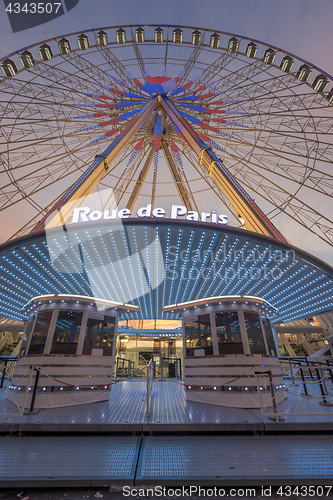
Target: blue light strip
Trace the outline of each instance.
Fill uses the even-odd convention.
[[[172,295],[175,281],[175,276],[177,276],[178,262],[180,250],[180,246],[182,241],[183,231],[180,229],[178,232],[178,234],[176,246],[176,252],[174,260],[173,267],[171,275],[171,284],[169,294],[168,303],[175,303],[172,299]]]
[[[244,274],[243,278],[239,278],[239,274],[246,266],[248,262],[253,256],[259,248],[259,245],[255,245],[252,251],[249,252],[248,256],[240,267],[235,274],[233,279],[230,280],[229,285],[230,286],[233,281],[237,278],[238,278],[238,280],[236,284],[229,290],[229,294],[233,294],[236,289],[241,289],[240,284],[246,277],[251,271],[258,261],[258,260],[254,262],[254,263],[250,269],[246,269],[246,271]],[[239,294],[238,291],[237,294]]]
[[[206,264],[208,260],[211,256],[211,250],[217,238],[217,234],[215,233],[214,233],[211,238],[210,242],[201,266],[199,270],[198,275],[193,286],[189,295],[189,296],[188,300],[192,300],[194,294],[195,292],[195,298],[199,297],[196,291],[196,287],[198,283],[201,278],[203,270],[206,266]],[[203,235],[206,236],[206,232],[203,232]]]
[[[145,279],[142,274],[142,266],[139,255],[139,251],[140,252],[138,244],[138,240],[135,227],[133,227],[132,230],[135,253],[137,264],[137,268],[139,275],[139,280],[141,284],[142,293],[141,296],[143,298],[143,302],[145,314],[145,317],[148,318],[148,310],[146,297],[146,293],[144,287],[144,279]],[[142,312],[141,303],[140,305],[140,309]]]
[[[95,276],[97,276],[98,284],[94,278],[92,272],[85,266],[85,270],[93,289],[93,286],[95,290],[93,295],[96,295],[96,291],[98,291],[99,298],[108,299],[107,287],[102,276],[100,274],[96,269],[96,267],[90,256],[89,252],[87,251],[86,244],[86,240],[84,243],[81,239],[79,234],[75,232],[75,237],[78,243],[81,247],[82,252],[83,256],[87,259],[90,265],[90,269],[94,271]],[[102,291],[98,283],[99,283],[103,286],[105,291]]]
[[[221,264],[219,269],[215,276],[209,289],[210,290],[216,281],[219,281],[221,276],[221,272],[223,272],[226,263],[230,258],[230,256],[232,252],[239,242],[239,238],[236,238],[230,247],[228,252]],[[217,291],[220,287],[220,282],[219,282],[216,287],[213,291],[211,295],[212,296],[218,295]]]
[[[242,247],[238,253],[237,257],[234,259],[232,265],[228,267],[227,271],[224,276],[225,285],[223,289],[219,292],[219,295],[224,295],[226,290],[229,288],[228,278],[229,274],[234,268],[238,263],[239,261],[243,256],[245,251],[249,245],[249,242],[245,242]]]
[[[174,304],[178,302],[178,298],[180,291],[182,284],[183,286],[185,272],[187,268],[186,267],[183,263],[180,267],[181,271],[179,279],[179,281],[176,293],[174,300]],[[184,260],[187,262],[192,245],[194,237],[194,231],[192,231],[191,230],[186,249]]]
[[[121,236],[123,244],[126,254],[127,258],[127,262],[129,269],[131,277],[131,282],[133,283],[135,292],[137,299],[140,297],[138,290],[133,268],[132,263],[132,261],[130,257],[130,251],[124,228],[122,228],[121,232]],[[135,311],[135,315],[138,320],[139,316],[138,311]],[[123,315],[125,314],[124,312]]]
[[[148,238],[147,227],[145,227],[144,233],[145,249],[146,259],[147,279],[149,292],[150,312],[151,316],[149,317],[153,318],[154,317],[153,310],[153,305],[152,288],[151,279],[150,281],[151,273],[150,257],[149,252],[149,243]]]
[[[168,274],[169,258],[170,252],[171,234],[171,230],[168,226],[167,230],[166,243],[165,249],[164,264],[164,278],[163,289],[162,300],[163,304],[166,303],[166,289]],[[163,311],[163,318],[165,314],[166,315],[166,319],[169,319],[170,316],[169,313],[164,313]]]
[[[225,235],[222,242],[220,243],[219,241],[217,242],[218,250],[214,259],[212,263],[211,269],[210,269],[208,274],[204,281],[206,281],[211,274],[215,271],[215,266],[219,259],[221,252],[224,251],[226,244],[228,240],[228,236]],[[213,285],[216,278],[218,277],[218,273],[216,273],[215,278],[213,278],[210,285],[204,294],[203,297],[211,296],[210,291]],[[203,286],[199,289],[198,295],[199,295]],[[182,301],[183,302],[184,301],[184,297],[183,296]],[[221,265],[220,268],[221,270]]]

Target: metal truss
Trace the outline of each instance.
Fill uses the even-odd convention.
[[[269,46],[239,36],[237,51],[229,47],[232,34],[219,33],[220,47],[214,47],[211,42],[214,31],[198,29],[201,33],[200,43],[192,45],[192,31],[197,28],[163,27],[163,41],[155,42],[154,26],[147,26],[143,43],[136,42],[135,27],[123,27],[127,34],[122,43],[117,43],[117,28],[106,29],[107,43],[96,43],[97,31],[88,32],[90,45],[84,49],[76,48],[76,34],[67,36],[71,47],[67,54],[59,54],[58,38],[51,43],[52,57],[48,60],[37,60],[29,67],[23,68],[17,54],[10,56],[18,71],[0,82],[1,127],[0,132],[0,210],[4,214],[27,207],[23,228],[15,228],[14,236],[26,233],[37,223],[39,229],[51,208],[68,203],[70,187],[75,185],[75,198],[82,198],[99,184],[114,189],[116,200],[133,210],[145,194],[143,188],[148,182],[153,205],[161,196],[161,183],[167,199],[178,200],[190,210],[199,210],[202,204],[198,182],[228,208],[236,226],[242,218],[247,229],[283,239],[283,222],[287,218],[329,245],[333,244],[332,202],[333,176],[331,166],[333,155],[333,130],[331,98],[328,91],[332,78],[307,62],[312,78],[300,78],[298,67],[307,63],[274,47],[275,61],[267,62],[264,55]],[[173,79],[181,73],[175,88],[185,88],[179,93],[166,92],[167,99],[159,92],[145,93],[146,67],[153,77]],[[164,109],[159,165],[153,162],[156,119]],[[144,145],[131,165],[125,167],[141,139]],[[282,61],[287,56],[293,59],[294,69],[282,70]],[[258,52],[250,58],[246,51],[249,42],[257,44]],[[173,41],[173,30],[182,29],[183,37],[180,43]],[[316,78],[326,78],[326,88],[315,85]],[[166,167],[169,179],[160,181]]]

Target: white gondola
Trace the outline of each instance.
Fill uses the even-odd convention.
[[[285,399],[286,393],[277,348],[269,318],[274,309],[271,305],[261,298],[245,296],[224,296],[196,300],[164,307],[164,311],[173,311],[182,312],[184,370],[184,382],[186,389],[187,400],[223,406],[245,408],[260,408],[260,398],[263,405],[272,406],[272,389],[270,380],[272,376],[273,393],[277,403]]]
[[[118,318],[120,310],[137,311],[137,306],[83,296],[58,294],[35,297],[27,304],[27,312],[30,316],[24,332],[21,348],[9,391],[9,397],[19,405],[23,403],[25,391],[29,378],[25,375],[34,367],[34,376],[25,407],[30,407],[37,372],[35,368],[39,369],[38,385],[34,403],[34,408],[50,408],[76,405],[108,400],[112,386]]]

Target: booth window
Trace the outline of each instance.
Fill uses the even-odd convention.
[[[210,318],[210,314],[199,316],[195,319],[185,322],[185,332],[186,352],[186,356],[194,356],[194,349],[203,349],[205,355],[212,355],[213,353],[211,330]]]
[[[269,353],[272,356],[277,356],[276,351],[276,347],[272,330],[270,322],[268,319],[262,318],[262,321],[266,337],[267,344]]]
[[[83,351],[83,355],[88,355],[92,354],[92,349],[101,349],[104,356],[112,356],[112,351],[114,339],[115,319],[114,317],[105,316],[104,320],[91,318],[88,319],[84,342]]]
[[[260,321],[258,313],[244,312],[244,318],[249,342],[250,352],[252,354],[266,354],[266,350],[264,342],[263,333],[262,333]]]
[[[43,354],[44,349],[50,324],[53,312],[54,311],[47,311],[38,313],[34,331],[32,337],[30,345],[28,354]]]
[[[217,339],[218,344],[219,354],[242,354],[244,353],[242,341],[239,321],[237,312],[221,312],[215,314],[216,327]]]
[[[74,311],[59,311],[58,317],[50,353],[53,354],[76,354],[78,340],[79,336],[83,313]]]
[[[21,347],[21,352],[23,352],[26,348],[26,347],[29,342],[31,335],[35,317],[28,322],[24,335],[24,339],[23,337]]]

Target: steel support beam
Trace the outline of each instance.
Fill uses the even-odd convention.
[[[240,218],[244,219],[246,229],[285,241],[281,234],[269,220],[236,180],[224,166],[222,170],[221,160],[215,154],[202,140],[169,100],[167,97],[160,97],[159,101],[165,111],[176,124],[185,138],[188,142],[199,158],[199,162],[205,166],[209,174],[223,191],[236,212]]]
[[[132,211],[140,192],[143,185],[151,164],[153,159],[153,149],[151,148],[148,155],[144,165],[140,173],[133,190],[126,206],[126,208],[127,208]]]
[[[179,195],[182,201],[183,205],[187,207],[188,210],[193,210],[192,203],[185,188],[184,189],[184,184],[181,179],[169,148],[167,143],[164,137],[162,139],[161,145],[171,173],[177,189]]]
[[[46,220],[52,214],[57,215],[47,224],[48,228],[58,226],[66,223],[77,203],[84,203],[84,198],[91,194],[100,181],[108,167],[112,162],[121,152],[132,139],[138,130],[155,108],[157,104],[157,98],[155,97],[149,101],[145,107],[132,119],[122,132],[110,145],[102,154],[95,158],[95,160],[82,176],[71,186],[65,194],[38,224],[32,232],[44,228]]]

